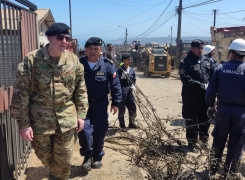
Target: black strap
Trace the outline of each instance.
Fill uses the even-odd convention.
[[[221,104],[229,106],[234,106],[241,107],[245,107],[245,105],[238,104],[230,103],[225,103],[221,101],[219,101],[219,104]]]

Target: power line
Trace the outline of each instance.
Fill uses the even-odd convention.
[[[204,16],[214,16],[211,14],[203,14],[195,13],[184,10],[182,11],[189,14],[194,14]]]
[[[227,14],[234,13],[241,12],[245,11],[245,10],[241,10],[237,11],[230,12],[222,13],[218,13],[221,14]]]
[[[201,19],[198,18],[190,15],[184,12],[184,14],[194,20],[195,20],[200,23],[210,25],[214,22],[210,21],[209,21]]]
[[[156,27],[147,33],[143,36],[139,36],[143,38],[148,36],[157,30],[170,20],[175,16],[175,13],[170,14],[167,18],[166,16],[166,20]]]
[[[240,11],[227,12],[223,13],[219,13],[219,15],[226,14],[236,13],[240,12],[244,12],[245,10],[238,10]],[[213,14],[203,14],[195,13],[184,10],[185,12],[198,15],[203,15],[203,16],[207,15],[208,16]]]
[[[165,21],[164,21],[160,24],[152,29],[148,32],[143,35],[139,36],[142,37],[147,37],[148,36],[157,30],[161,27],[167,22],[172,19],[173,16],[174,18],[175,14],[176,13],[170,13],[172,14],[168,14],[165,19]]]
[[[186,4],[182,5],[184,6],[188,6],[198,3],[202,2],[204,0],[199,0]]]
[[[213,23],[210,21],[205,20],[201,19],[198,18],[190,15],[185,12],[184,13],[184,14],[193,20],[194,20],[199,23],[207,25],[209,25]],[[216,26],[217,28],[221,26],[220,25],[224,25],[223,26],[225,25],[236,26],[236,25],[228,23],[220,23],[219,21],[218,25],[219,23],[219,26]],[[193,23],[192,24],[195,26]],[[197,25],[196,27],[198,28]]]
[[[194,7],[197,9],[203,11],[208,12],[208,10],[204,10],[197,7]],[[193,6],[195,4],[190,1],[192,0],[188,0],[192,3]]]
[[[148,11],[152,9],[161,4],[164,4],[164,1],[162,1],[162,2],[156,5],[155,5],[152,7],[138,14],[127,19],[122,21],[110,26],[104,28],[93,32],[90,32],[94,34],[94,33],[105,30],[106,29],[108,29],[112,27],[117,26],[120,24],[130,20],[141,15],[142,14],[143,14]]]
[[[160,3],[154,5],[140,6],[127,5],[113,2],[105,0],[101,0],[101,1],[112,4],[123,6],[130,7],[135,7],[133,8],[138,7],[149,7],[154,6],[162,4]]]
[[[141,34],[138,36],[142,36],[151,30],[156,24],[163,15],[167,9],[168,9],[170,5],[173,1],[174,0],[170,0],[168,4],[161,14],[159,16],[151,26]]]
[[[205,31],[202,29],[201,29],[191,22],[188,18],[188,17],[185,18],[194,26],[200,30],[204,32],[209,34],[209,32]]]
[[[131,27],[144,23],[153,19],[159,16],[159,15],[152,17],[148,19],[140,21],[140,22],[131,24],[129,25],[125,25],[130,28]],[[122,30],[119,28],[117,28],[113,30],[100,32],[99,32],[95,34],[102,34],[110,32]],[[75,35],[77,36],[81,36],[94,35],[95,33],[87,33],[89,34]]]
[[[208,0],[204,2],[203,2],[193,5],[183,8],[183,9],[187,9],[188,8],[200,6],[208,4],[218,2],[223,0]]]
[[[225,14],[227,16],[228,16],[236,20],[243,21],[240,19],[238,19],[232,16],[226,14],[228,13],[222,13]],[[218,10],[221,12],[223,11]]]

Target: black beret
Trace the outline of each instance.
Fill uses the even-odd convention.
[[[122,55],[122,59],[124,59],[131,58],[131,54],[129,53],[125,53],[123,54]]]
[[[52,24],[46,32],[45,34],[48,36],[54,36],[60,34],[70,34],[70,27],[63,23],[56,23]]]
[[[91,45],[98,46],[102,46],[102,39],[101,39],[97,37],[92,37],[88,39],[85,44],[85,47],[87,47]]]

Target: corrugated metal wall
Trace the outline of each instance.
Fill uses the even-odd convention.
[[[34,11],[27,10],[8,1],[0,1],[0,71],[0,180],[21,179],[21,175],[23,174],[26,167],[31,149],[31,144],[20,139],[17,121],[10,117],[10,112],[9,107],[11,104],[13,89],[13,84],[18,64],[22,61],[23,57],[30,51],[37,49],[37,28],[36,15]]]

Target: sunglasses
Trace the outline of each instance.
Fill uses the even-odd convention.
[[[62,41],[64,40],[65,37],[66,42],[70,42],[71,40],[72,39],[68,36],[62,35],[57,35],[56,38],[57,40]]]

